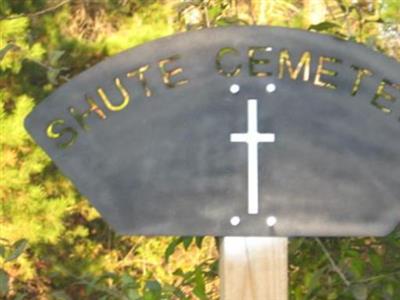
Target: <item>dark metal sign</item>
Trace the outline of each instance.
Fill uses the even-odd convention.
[[[84,72],[60,88],[36,107],[26,120],[26,128],[60,168],[118,232],[128,234],[162,235],[269,236],[339,236],[384,235],[390,232],[400,220],[400,66],[396,61],[357,44],[314,33],[289,29],[265,27],[230,27],[184,33],[145,44],[108,59]]]

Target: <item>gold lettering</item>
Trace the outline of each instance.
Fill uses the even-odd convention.
[[[358,72],[357,73],[355,81],[352,88],[352,92],[351,95],[355,97],[360,89],[361,83],[363,78],[367,76],[372,76],[372,72],[370,70],[352,65],[351,68]]]
[[[225,56],[229,54],[239,55],[239,51],[234,48],[228,47],[224,47],[226,48],[221,48],[218,52],[216,58],[216,67],[219,74],[224,76],[227,77],[234,77],[239,75],[241,70],[242,65],[240,64],[236,65],[233,69],[229,71],[224,68],[223,65],[222,61]]]
[[[145,96],[147,97],[151,97],[152,96],[152,92],[147,83],[147,81],[145,77],[145,72],[149,69],[149,65],[145,65],[131,72],[127,73],[126,77],[130,78],[134,77],[138,75],[139,80],[143,88]]]
[[[79,112],[73,107],[69,107],[69,111],[74,118],[78,123],[84,130],[88,130],[89,128],[87,124],[86,125],[86,120],[90,114],[94,112],[100,119],[106,119],[106,116],[102,109],[96,104],[97,103],[90,98],[86,97],[85,98],[86,101],[89,105],[89,109],[83,112]]]
[[[122,102],[118,105],[116,105],[112,104],[102,88],[98,88],[97,91],[100,97],[104,103],[107,108],[111,111],[120,111],[124,109],[129,104],[130,100],[129,94],[128,93],[126,89],[122,86],[121,81],[119,78],[115,78],[114,82],[122,97]]]
[[[303,81],[308,81],[310,77],[310,75],[311,53],[308,51],[303,53],[297,65],[295,70],[293,69],[292,64],[292,63],[289,51],[285,49],[286,50],[284,50],[280,52],[279,64],[279,79],[283,79],[285,72],[285,67],[287,68],[289,75],[292,80],[297,80],[301,71],[303,70]]]
[[[73,145],[74,144],[78,134],[76,130],[74,128],[70,127],[65,127],[58,130],[55,128],[61,126],[65,124],[65,121],[61,119],[56,119],[49,123],[46,130],[46,134],[48,138],[53,139],[59,139],[66,135],[67,134],[69,134],[69,139],[61,143],[56,143],[57,147],[62,148],[67,148]]]
[[[324,64],[328,62],[334,63],[338,63],[342,62],[338,59],[330,57],[326,57],[322,56],[319,59],[319,61],[315,78],[314,83],[314,85],[331,89],[336,89],[336,85],[333,84],[328,82],[324,81],[321,79],[322,75],[333,76],[337,76],[337,72],[332,70],[326,69],[324,68]]]
[[[183,72],[183,69],[178,67],[179,68],[169,69],[169,71],[166,67],[167,65],[176,61],[181,57],[179,55],[175,55],[173,56],[159,61],[159,66],[162,76],[164,84],[169,88],[175,88],[176,86],[180,86],[185,84],[189,82],[187,79],[182,79],[175,82],[172,82],[172,77],[174,77]]]
[[[265,65],[269,64],[270,60],[265,58],[264,59],[256,58],[257,54],[261,53],[262,52],[268,53],[268,51],[269,47],[251,47],[248,49],[249,65],[249,72],[250,76],[263,77],[271,76],[272,74],[271,72],[263,71],[265,72],[257,71],[256,72],[256,67],[260,65]]]
[[[388,80],[384,79],[380,83],[374,96],[371,102],[372,106],[373,105],[385,113],[391,113],[392,111],[391,109],[378,102],[378,100],[382,98],[383,99],[389,102],[395,103],[396,99],[393,95],[388,93],[385,89],[385,87],[389,86],[390,87],[395,88],[400,91],[400,84],[394,84]]]

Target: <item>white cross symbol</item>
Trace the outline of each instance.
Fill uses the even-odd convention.
[[[271,143],[275,143],[275,134],[271,133],[258,133],[257,99],[250,99],[247,101],[248,111],[248,133],[232,133],[230,136],[230,142],[238,142],[247,143],[248,147],[248,214],[258,214],[259,209],[258,192],[258,143],[262,142]]]

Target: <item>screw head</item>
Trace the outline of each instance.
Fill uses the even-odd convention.
[[[272,93],[276,91],[276,85],[273,83],[268,84],[266,86],[266,90],[268,93]]]
[[[240,223],[240,218],[239,216],[235,216],[231,218],[230,222],[232,226],[238,226]]]
[[[232,94],[236,94],[239,93],[240,89],[240,86],[237,84],[232,84],[230,87],[230,91]]]
[[[272,227],[276,225],[277,221],[277,218],[274,216],[270,216],[266,218],[266,223],[268,227]]]

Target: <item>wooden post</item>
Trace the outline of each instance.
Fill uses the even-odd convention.
[[[220,263],[221,300],[288,300],[288,238],[262,237],[225,237],[222,241],[220,249],[221,256]]]

